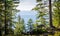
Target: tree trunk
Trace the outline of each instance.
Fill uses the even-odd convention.
[[[5,14],[4,12],[5,16],[5,36],[9,35],[8,34],[8,22],[6,18],[7,18],[6,11],[7,13],[6,9],[7,11],[7,1],[5,0]]]
[[[2,28],[0,24],[0,36],[2,36]]]
[[[50,18],[49,16],[50,20],[49,19],[50,22],[50,27],[52,27],[53,26],[52,21],[52,11],[51,0],[49,0],[49,14]]]

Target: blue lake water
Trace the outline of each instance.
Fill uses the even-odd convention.
[[[30,18],[33,20],[33,23],[36,19],[37,12],[35,11],[20,11],[20,12],[16,14],[20,15],[20,17],[24,19],[25,23],[27,23]]]

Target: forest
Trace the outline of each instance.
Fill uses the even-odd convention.
[[[27,27],[26,26],[24,19],[23,18],[22,19],[20,15],[16,16],[16,12],[17,13],[21,11],[15,8],[19,6],[18,4],[22,1],[18,0],[0,0],[0,36],[60,36],[60,0],[36,0],[36,4],[37,2],[36,6],[31,9],[33,11],[37,11],[37,13],[36,18],[37,18],[35,22],[32,22],[34,21],[30,18],[27,23]],[[27,29],[25,28],[29,28]]]

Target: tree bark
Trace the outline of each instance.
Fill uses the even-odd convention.
[[[2,26],[0,24],[0,36],[2,36]]]
[[[49,0],[49,15],[50,21],[49,19],[50,23],[50,27],[51,27],[53,26],[52,21],[52,11],[51,0]]]

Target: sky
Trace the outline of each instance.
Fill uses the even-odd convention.
[[[16,8],[21,11],[18,13],[16,13],[22,17],[20,18],[23,18],[25,22],[26,24],[30,18],[34,21],[36,20],[36,16],[37,12],[35,11],[30,10],[35,7],[37,3],[36,4],[36,0],[20,0],[19,6]]]
[[[36,0],[20,0],[20,3],[18,7],[16,8],[19,9],[21,11],[29,11],[34,7],[35,7],[37,3],[36,4]]]

